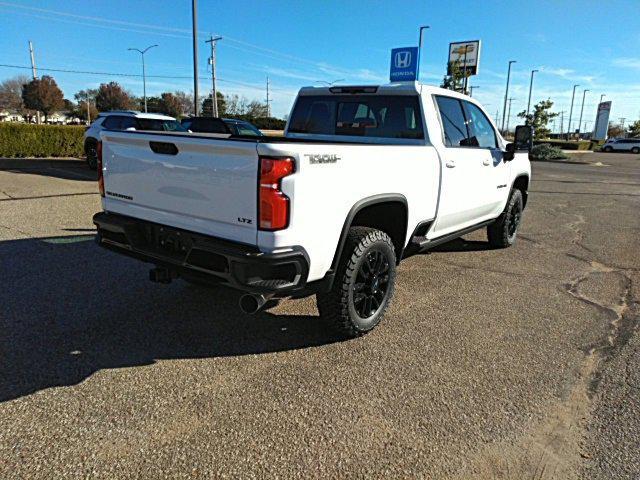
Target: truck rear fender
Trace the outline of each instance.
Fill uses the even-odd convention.
[[[397,261],[399,264],[406,242],[408,215],[408,205],[406,197],[400,194],[379,194],[358,201],[350,210],[344,222],[336,251],[330,268],[335,272],[342,254],[349,228],[356,226],[366,226],[383,231],[389,235],[395,247]]]

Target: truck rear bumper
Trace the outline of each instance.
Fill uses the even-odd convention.
[[[211,283],[221,283],[246,292],[272,294],[279,296],[293,295],[305,290],[309,268],[308,256],[302,247],[295,247],[276,253],[263,253],[256,247],[137,219],[118,214],[99,212],[92,219],[97,228],[96,242],[107,249],[167,268],[180,276],[187,276]]]

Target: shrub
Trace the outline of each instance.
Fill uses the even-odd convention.
[[[546,143],[542,143],[534,146],[531,150],[530,155],[530,159],[535,160],[540,160],[565,159],[569,157],[560,149]]]
[[[84,127],[80,126],[48,125],[42,125],[11,123],[0,123],[0,157],[79,157],[83,155],[83,139]]]
[[[536,144],[546,144],[557,147],[564,150],[590,150],[591,142],[587,140],[576,141],[554,140],[538,140],[533,142]]]

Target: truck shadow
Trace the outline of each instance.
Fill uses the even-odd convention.
[[[459,238],[435,247],[428,252],[433,253],[440,253],[463,252],[481,251],[492,250],[493,248],[488,241],[466,240],[463,238]]]
[[[178,280],[167,286],[148,282],[148,265],[105,251],[96,246],[90,234],[72,237],[0,241],[0,278],[4,279],[0,292],[0,402],[17,398],[51,387],[77,384],[101,369],[149,365],[160,359],[206,358],[257,354],[312,347],[339,341],[317,316],[297,315],[276,315],[266,312],[253,316],[242,314],[237,306],[239,293],[224,288],[214,289],[192,286]]]
[[[85,160],[81,159],[32,158],[0,158],[0,171],[7,171],[12,173],[38,175],[68,180],[87,181],[97,181],[97,173],[89,169]]]

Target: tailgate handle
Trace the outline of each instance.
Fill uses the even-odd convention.
[[[178,149],[175,144],[167,142],[162,142],[150,141],[149,143],[151,150],[155,153],[159,154],[174,155],[178,155]]]

